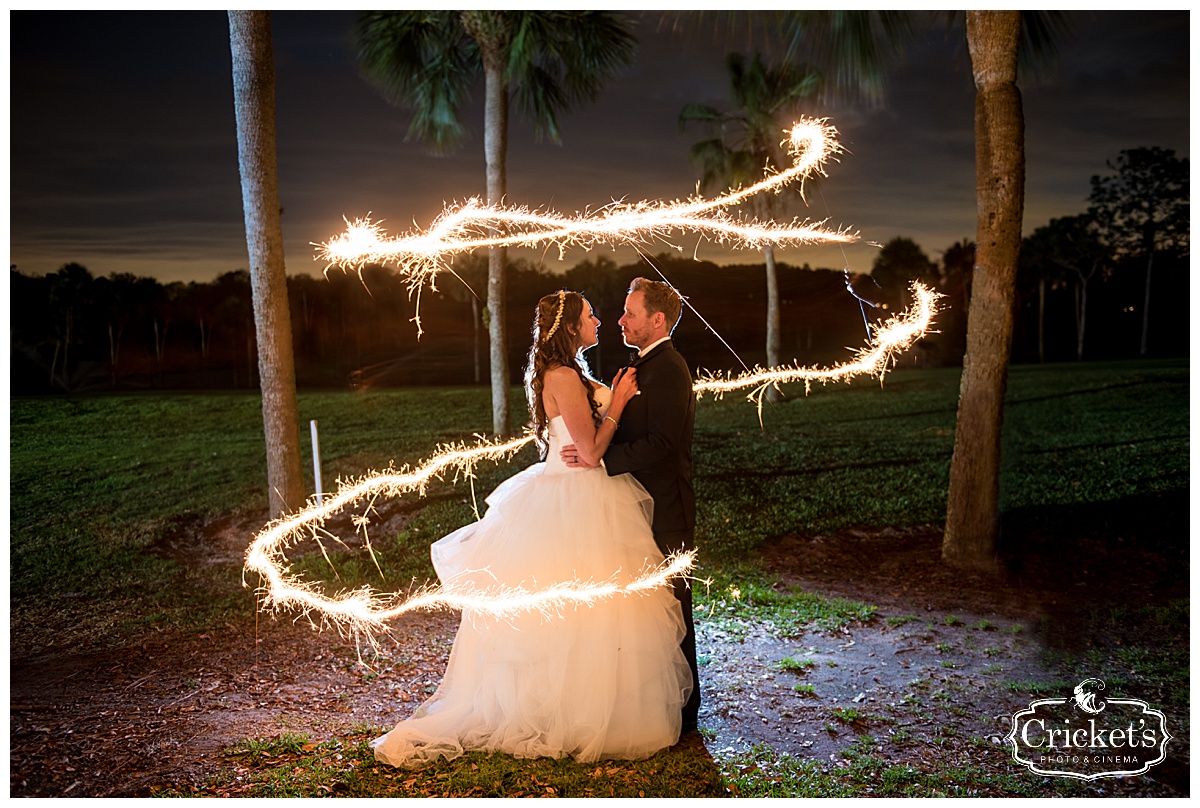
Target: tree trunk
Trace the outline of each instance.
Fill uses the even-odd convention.
[[[1076,294],[1077,316],[1077,361],[1082,361],[1083,357],[1086,326],[1087,286],[1088,279],[1081,277],[1078,285]]]
[[[287,293],[279,201],[275,124],[275,82],[269,11],[228,11],[239,159],[263,406],[264,431],[267,452],[269,512],[273,518],[298,510],[304,503],[291,324]]]
[[[1046,281],[1044,277],[1039,279],[1038,286],[1038,351],[1039,363],[1044,363],[1045,359],[1044,345],[1045,301],[1045,291]]]
[[[117,366],[117,357],[116,342],[113,324],[109,321],[108,326],[108,332],[110,352],[110,378],[111,382],[110,386],[116,388]]]
[[[481,383],[482,377],[481,355],[479,342],[480,328],[480,319],[479,300],[473,293],[471,297],[472,319],[473,326],[472,331],[473,361],[473,382],[477,385]]]
[[[165,355],[165,344],[170,320],[164,320],[161,332],[160,330],[158,320],[153,320],[155,339],[155,355],[156,363],[161,373],[161,368]]]
[[[63,341],[62,386],[65,391],[69,391],[69,352],[73,334],[73,309],[69,307],[66,314],[65,337]]]
[[[1144,298],[1141,341],[1140,346],[1140,356],[1146,356],[1148,349],[1149,314],[1151,287],[1151,276],[1154,253],[1153,248],[1150,249],[1147,264]]]
[[[765,264],[767,295],[766,348],[767,366],[773,368],[779,366],[781,361],[781,330],[779,292],[774,250],[773,246],[768,244],[763,249]],[[782,397],[780,391],[772,385],[767,392],[767,400],[773,402],[779,401]]]
[[[1020,23],[1020,11],[967,11],[967,35],[977,93],[975,115],[977,190],[977,252],[968,317],[967,347],[961,381],[942,556],[952,566],[990,568],[994,565],[999,516],[999,480],[1002,418],[1013,325],[1013,310],[1016,270],[1021,240],[1025,167],[1021,95],[1015,83]]]
[[[62,342],[61,340],[55,340],[55,348],[50,371],[50,377],[49,379],[50,385],[52,388],[56,380],[55,375],[57,367],[58,359]]]
[[[489,316],[490,360],[493,409],[493,432],[498,438],[509,437],[509,368],[506,347],[505,327],[506,311],[505,299],[506,289],[505,265],[507,249],[493,246],[489,251],[487,294],[487,305]],[[506,163],[508,108],[508,90],[500,55],[485,49],[484,57],[485,79],[485,148],[488,204],[495,205],[503,202],[506,192]]]

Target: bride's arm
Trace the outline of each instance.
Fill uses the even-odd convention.
[[[594,423],[586,390],[580,382],[578,375],[569,368],[557,368],[546,373],[544,393],[546,402],[553,401],[564,421],[581,464],[590,467],[598,466],[615,433],[625,406],[636,392],[636,371],[631,369],[614,381],[613,401],[598,427]]]

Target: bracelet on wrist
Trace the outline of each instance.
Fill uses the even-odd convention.
[[[605,420],[611,421],[614,425],[615,428],[619,428],[619,422],[611,416],[606,415]]]

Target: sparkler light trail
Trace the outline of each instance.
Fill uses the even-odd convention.
[[[714,374],[699,379],[693,388],[697,394],[711,393],[718,398],[729,392],[751,388],[747,398],[759,405],[761,418],[762,397],[768,389],[784,383],[804,382],[806,395],[814,381],[823,383],[848,380],[856,375],[884,375],[893,363],[895,356],[909,348],[926,333],[937,309],[936,301],[941,295],[914,281],[911,287],[914,303],[912,310],[892,318],[877,328],[870,344],[859,351],[851,361],[826,368],[806,368],[799,365],[765,369],[757,368],[749,372],[730,377]]]
[[[277,611],[295,609],[305,615],[315,615],[342,631],[370,638],[375,631],[384,630],[389,619],[417,610],[462,609],[503,619],[528,610],[550,615],[570,604],[582,604],[652,588],[689,571],[694,558],[689,554],[669,557],[659,568],[623,585],[607,582],[565,582],[535,591],[499,588],[493,591],[455,591],[437,587],[425,588],[410,596],[378,593],[368,587],[335,596],[322,595],[313,584],[288,573],[285,549],[308,535],[319,540],[323,523],[332,515],[357,503],[416,492],[421,497],[431,482],[452,475],[455,480],[472,477],[478,462],[506,460],[535,439],[532,434],[497,444],[478,437],[475,446],[460,444],[443,447],[417,468],[368,473],[359,480],[343,482],[335,495],[266,526],[248,548],[244,569],[262,577],[264,606]],[[859,374],[884,375],[896,356],[926,334],[936,309],[938,295],[920,284],[913,283],[914,307],[878,327],[870,344],[847,363],[826,368],[791,367],[756,370],[733,377],[708,376],[697,381],[694,388],[698,395],[710,393],[718,397],[730,392],[749,389],[749,398],[761,405],[762,393],[771,385],[804,381],[807,393],[812,382],[844,381]]]
[[[615,202],[592,213],[571,217],[552,212],[536,212],[523,207],[485,206],[477,197],[461,205],[447,207],[426,231],[415,231],[390,239],[379,225],[367,219],[347,220],[347,231],[318,246],[317,258],[332,266],[360,270],[368,264],[395,264],[400,275],[408,280],[410,295],[428,281],[432,287],[437,273],[448,269],[452,257],[485,247],[502,246],[521,247],[556,246],[561,256],[569,247],[591,248],[599,244],[640,246],[656,240],[666,243],[670,232],[693,232],[734,248],[760,248],[767,244],[784,246],[857,241],[857,233],[825,228],[824,223],[794,220],[786,225],[735,218],[726,211],[761,193],[777,193],[787,185],[824,172],[824,164],[842,151],[836,139],[837,131],[823,119],[802,119],[794,125],[787,140],[794,163],[789,169],[768,176],[756,184],[709,199],[698,196],[677,202],[645,201],[629,204]]]
[[[422,587],[407,597],[397,592],[386,596],[366,587],[332,597],[321,594],[313,585],[285,572],[282,548],[289,532],[294,534],[301,525],[316,530],[325,515],[323,506],[272,526],[255,540],[248,552],[245,569],[259,574],[268,583],[263,588],[265,607],[275,610],[296,609],[305,615],[318,614],[324,624],[332,624],[342,632],[371,639],[376,631],[387,630],[387,621],[413,611],[451,609],[504,620],[533,611],[547,617],[558,615],[568,606],[593,604],[610,598],[647,592],[689,572],[694,562],[695,551],[671,554],[658,567],[643,572],[626,583],[618,583],[616,574],[606,581],[594,582],[569,581],[534,590],[518,586],[499,586],[489,589],[467,586]],[[458,450],[444,453],[411,475],[377,475],[369,485],[352,484],[338,494],[339,501],[356,500],[383,487],[423,490],[438,468],[465,467],[484,457],[499,457],[533,440],[531,436],[501,445],[487,445],[471,451]]]
[[[736,219],[727,211],[759,193],[777,193],[785,186],[823,172],[825,163],[841,152],[836,130],[823,119],[803,119],[794,125],[787,140],[794,165],[749,187],[708,199],[696,195],[683,202],[616,203],[577,217],[504,206],[485,206],[477,199],[445,209],[429,229],[389,239],[379,225],[363,218],[347,225],[347,231],[320,247],[318,257],[333,265],[360,270],[368,264],[395,264],[412,293],[434,283],[438,271],[449,271],[453,256],[492,246],[556,246],[561,254],[569,247],[628,244],[638,248],[654,240],[665,242],[671,233],[690,232],[736,248],[855,241],[858,235],[795,219],[783,225]],[[422,587],[412,595],[379,593],[368,586],[334,596],[322,594],[315,585],[289,573],[284,550],[306,536],[337,538],[321,527],[330,516],[357,503],[412,493],[422,496],[431,481],[448,476],[472,478],[476,463],[507,459],[535,439],[531,434],[501,444],[479,438],[475,446],[458,445],[442,447],[420,467],[375,473],[341,484],[337,495],[267,525],[248,548],[244,569],[261,575],[264,606],[274,610],[295,610],[349,633],[370,638],[391,619],[416,610],[451,609],[504,619],[523,612],[558,613],[565,607],[645,591],[690,572],[693,554],[671,555],[657,569],[646,571],[631,581],[565,582],[534,590],[499,586],[493,589]],[[694,388],[698,395],[750,390],[747,398],[758,403],[761,422],[762,396],[769,387],[803,380],[807,394],[813,381],[830,382],[862,374],[886,374],[898,353],[911,346],[929,327],[938,295],[919,284],[913,284],[914,308],[876,328],[869,344],[849,362],[827,368],[788,367],[752,370],[737,376],[712,375],[699,379]],[[355,516],[353,522],[366,535],[367,517]]]

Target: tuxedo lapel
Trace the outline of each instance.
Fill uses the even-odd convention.
[[[634,354],[633,360],[629,367],[634,367],[647,361],[651,358],[658,355],[665,350],[669,349],[672,345],[672,341],[669,339],[660,343],[643,355]]]

